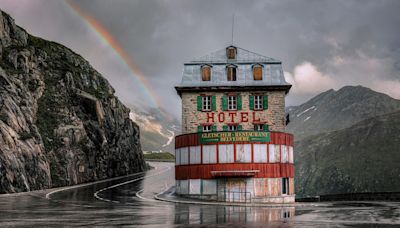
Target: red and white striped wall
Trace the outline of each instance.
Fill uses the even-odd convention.
[[[285,177],[294,178],[293,135],[281,132],[271,132],[271,139],[269,143],[249,142],[224,142],[200,144],[200,133],[188,134],[177,136],[175,140],[175,147],[176,161],[175,172],[176,180],[199,179],[212,179],[217,177],[217,174],[225,173],[225,175],[250,176],[256,178],[276,178]]]

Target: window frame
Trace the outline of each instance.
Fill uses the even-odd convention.
[[[238,96],[236,95],[228,95],[227,98],[227,110],[230,111],[237,111],[238,109]]]
[[[258,131],[263,132],[264,130],[264,124],[254,124],[254,131]]]
[[[262,81],[263,79],[263,65],[259,64],[256,64],[252,66],[252,70],[253,78],[254,81]],[[255,68],[260,68],[261,72],[261,77],[260,79],[256,79],[255,74]]]
[[[257,95],[253,95],[254,99],[254,110],[264,110],[263,103],[264,97],[263,95],[259,95],[255,94]]]
[[[229,131],[231,132],[238,131],[238,126],[234,124],[230,124],[232,125],[227,125],[228,132]]]
[[[233,46],[230,46],[226,48],[226,56],[228,60],[235,60],[237,57],[237,48]],[[231,58],[231,51],[234,53],[232,53],[233,55],[232,57],[234,58]]]
[[[281,188],[282,195],[289,195],[289,190],[290,186],[289,179],[288,177],[283,177],[282,180],[282,190]]]
[[[212,96],[208,96],[208,95],[206,96],[202,96],[202,111],[212,111]]]
[[[228,65],[227,68],[227,81],[237,81],[237,67],[234,65]]]
[[[201,68],[201,75],[202,81],[211,81],[212,75],[212,67],[209,65],[202,65]],[[206,68],[210,69],[209,70],[209,77],[208,79],[210,80],[203,80],[205,79],[204,74],[205,67]]]
[[[202,128],[202,132],[212,132],[212,125],[203,125]]]

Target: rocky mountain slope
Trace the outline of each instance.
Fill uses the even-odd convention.
[[[384,114],[393,112],[400,109],[400,101],[392,98],[385,94],[379,93],[367,88],[360,86],[346,86],[337,91],[331,90],[322,93],[303,104],[295,107],[288,107],[287,110],[290,116],[290,123],[287,128],[287,131],[295,134],[297,141],[308,136],[330,131],[343,129],[365,119]]]
[[[398,165],[400,161],[400,124],[400,100],[395,99],[361,86],[347,86],[337,91],[330,90],[320,94],[300,106],[286,108],[291,120],[287,127],[288,131],[295,134],[295,155],[296,189],[297,197],[301,197],[328,194],[359,192],[394,191],[400,191],[400,170]]]
[[[367,119],[345,129],[331,132],[318,134],[296,142],[295,146],[296,152],[295,162],[296,176],[296,193],[299,197],[341,193],[364,192],[400,192],[400,112],[396,112]]]
[[[111,177],[142,171],[145,167],[140,143],[139,128],[129,117],[129,110],[114,95],[114,90],[106,80],[83,58],[62,45],[32,36],[16,25],[11,17],[0,11],[0,193],[27,191],[32,190],[76,184]]]

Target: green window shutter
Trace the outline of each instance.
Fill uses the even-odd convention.
[[[264,124],[263,128],[265,132],[268,132],[269,130],[269,125],[268,124]]]
[[[238,131],[242,131],[242,125],[238,125],[238,128],[237,126]]]
[[[254,97],[255,96],[251,95],[249,97],[249,102],[250,110],[254,110]]]
[[[223,111],[226,111],[227,109],[227,96],[222,96],[222,107]]]
[[[263,108],[264,110],[268,109],[268,95],[264,95],[263,100]]]
[[[215,125],[212,126],[212,131],[215,132],[217,131],[217,126]]]
[[[238,104],[237,108],[238,110],[242,110],[242,102],[241,95],[238,95],[237,98]]]
[[[198,132],[202,132],[203,128],[202,126],[198,126]]]
[[[197,99],[197,105],[198,111],[202,111],[202,96],[198,96]]]
[[[226,125],[223,126],[223,131],[228,131],[228,126]]]
[[[212,96],[212,102],[211,100],[212,104],[212,111],[216,111],[216,96]]]

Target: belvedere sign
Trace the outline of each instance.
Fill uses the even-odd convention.
[[[200,143],[203,144],[207,143],[226,142],[270,142],[270,132],[256,132],[252,131],[248,132],[242,131],[244,132],[217,132],[201,133],[200,136]]]

